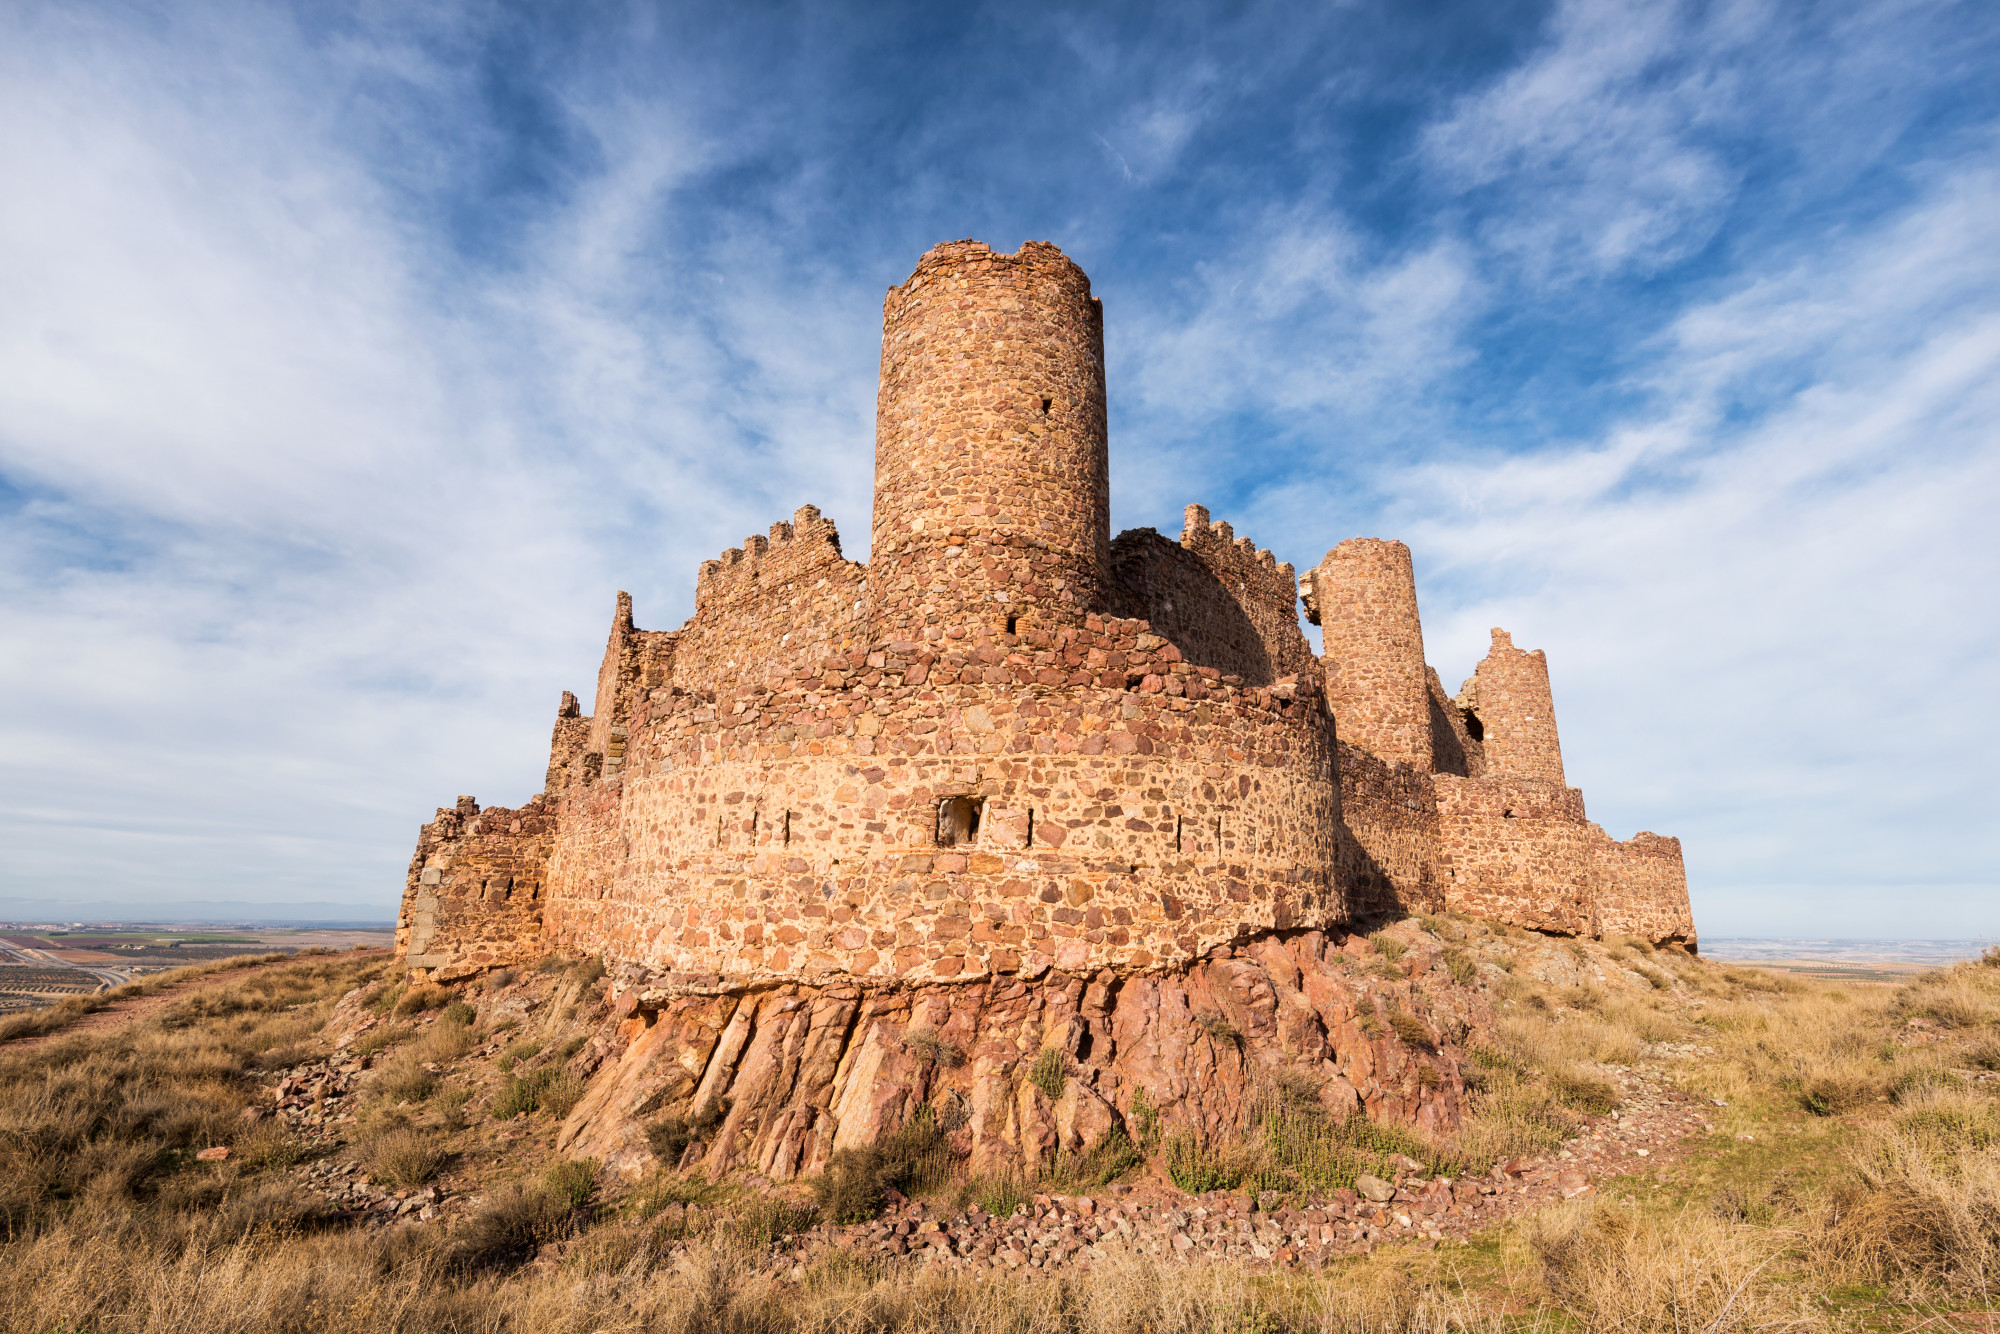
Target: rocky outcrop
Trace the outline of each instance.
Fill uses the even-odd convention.
[[[1282,1076],[1295,1090],[1304,1078],[1334,1115],[1366,1114],[1443,1134],[1456,1128],[1466,1104],[1458,1057],[1469,1035],[1491,1023],[1483,993],[1453,976],[1439,941],[1405,922],[1393,935],[1404,947],[1393,960],[1365,938],[1310,931],[1266,936],[1218,950],[1184,970],[1126,975],[1047,972],[966,983],[867,988],[850,981],[727,989],[716,979],[622,971],[608,990],[615,1028],[598,1046],[588,1090],[559,1131],[558,1148],[630,1175],[656,1162],[647,1130],[678,1120],[691,1136],[677,1164],[717,1174],[743,1168],[781,1179],[816,1173],[838,1149],[879,1141],[927,1106],[974,1171],[1042,1170],[1060,1153],[1083,1152],[1116,1126],[1137,1138],[1141,1120],[1215,1140],[1248,1130],[1260,1095]]]

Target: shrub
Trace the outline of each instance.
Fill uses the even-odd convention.
[[[438,1076],[424,1067],[421,1053],[405,1049],[379,1067],[371,1086],[373,1092],[392,1103],[421,1102],[437,1089]]]
[[[1436,1051],[1436,1042],[1426,1025],[1415,1016],[1399,1009],[1390,1013],[1389,1022],[1396,1035],[1408,1046],[1426,1051]]]
[[[1558,1101],[1567,1107],[1597,1115],[1608,1114],[1619,1105],[1620,1098],[1616,1086],[1606,1079],[1576,1070],[1560,1068],[1546,1071],[1544,1076],[1551,1091]]]
[[[1160,1115],[1142,1084],[1135,1088],[1128,1117],[1138,1133],[1140,1146],[1149,1151],[1157,1147],[1160,1135]]]
[[[1392,963],[1399,962],[1407,951],[1403,942],[1385,931],[1379,931],[1371,934],[1368,938],[1377,951],[1388,961]]]
[[[649,1125],[646,1130],[649,1146],[656,1157],[670,1167],[679,1165],[689,1145],[698,1141],[723,1120],[729,1108],[729,1099],[710,1099],[691,1116],[674,1115],[663,1117]]]
[[[515,969],[504,967],[492,971],[484,978],[484,987],[490,992],[497,992],[512,984],[516,977]]]
[[[1219,1011],[1212,1009],[1203,1009],[1195,1013],[1193,1017],[1194,1023],[1213,1040],[1218,1043],[1232,1043],[1237,1041],[1240,1035],[1226,1016]]]
[[[1478,978],[1478,971],[1476,963],[1465,951],[1456,947],[1448,947],[1442,953],[1442,960],[1450,974],[1458,984],[1469,986],[1475,984]]]
[[[819,1216],[818,1209],[802,1202],[778,1196],[753,1198],[726,1213],[721,1229],[724,1237],[738,1245],[757,1251],[767,1251],[776,1244],[815,1225]]]
[[[545,1066],[520,1076],[510,1076],[495,1097],[491,1115],[496,1119],[509,1119],[520,1114],[544,1111],[557,1118],[565,1117],[585,1091],[583,1082],[559,1067]]]
[[[1168,1137],[1163,1146],[1164,1164],[1170,1178],[1179,1189],[1190,1194],[1203,1194],[1211,1191],[1233,1189],[1240,1185],[1253,1164],[1246,1155],[1223,1152],[1204,1143],[1191,1133],[1184,1132]]]
[[[944,1068],[956,1068],[964,1063],[964,1054],[958,1047],[946,1040],[933,1029],[926,1027],[910,1029],[903,1041],[919,1062]]]
[[[606,971],[602,958],[597,956],[593,956],[578,963],[571,971],[571,980],[581,986],[586,987],[603,977]]]
[[[1387,1031],[1379,1016],[1373,1009],[1365,1006],[1356,1013],[1355,1021],[1362,1034],[1371,1041],[1380,1039]]]
[[[443,1257],[452,1267],[485,1268],[523,1259],[539,1245],[561,1239],[574,1231],[572,1212],[559,1199],[545,1191],[531,1191],[515,1185],[499,1193],[453,1232]]]
[[[441,1023],[457,1026],[470,1026],[477,1022],[477,1010],[462,1000],[454,998],[445,1008],[440,1018]]]
[[[841,1150],[831,1156],[825,1171],[809,1183],[819,1208],[835,1223],[857,1223],[877,1216],[884,1206],[886,1190],[892,1187],[907,1195],[926,1193],[944,1185],[956,1171],[957,1159],[929,1106],[923,1106],[894,1134],[875,1144]]]
[[[509,1045],[502,1053],[496,1062],[497,1068],[503,1072],[511,1071],[516,1064],[532,1059],[543,1049],[544,1043],[538,1040],[524,1040]]]
[[[543,1188],[567,1209],[576,1210],[583,1208],[595,1193],[599,1164],[596,1158],[553,1163],[544,1171]]]
[[[1044,1178],[1049,1185],[1066,1190],[1092,1190],[1108,1185],[1145,1161],[1144,1155],[1134,1146],[1122,1127],[1114,1125],[1079,1155],[1060,1150]]]
[[[273,1120],[261,1120],[247,1133],[239,1137],[232,1147],[236,1158],[247,1167],[285,1169],[305,1160],[311,1155],[307,1146],[287,1133],[282,1125]]]
[[[963,1194],[965,1198],[977,1202],[988,1214],[1003,1218],[1011,1216],[1029,1199],[1028,1186],[1019,1172],[1011,1171],[978,1177],[969,1182]]]
[[[1027,1072],[1027,1081],[1038,1089],[1051,1101],[1059,1099],[1063,1092],[1067,1077],[1067,1061],[1065,1056],[1058,1048],[1043,1048]]]
[[[407,1016],[421,1012],[443,1008],[454,1000],[454,993],[442,986],[427,984],[410,988],[395,1002],[394,1009],[397,1014]]]
[[[405,1040],[411,1035],[411,1030],[404,1026],[384,1024],[368,1031],[355,1040],[350,1049],[351,1054],[358,1059],[367,1057]]]
[[[557,1051],[554,1060],[558,1062],[567,1062],[579,1052],[587,1043],[589,1039],[584,1035],[577,1035],[566,1041]]]
[[[391,1126],[367,1137],[359,1145],[361,1159],[373,1179],[408,1187],[422,1185],[434,1179],[442,1170],[450,1155],[442,1141],[435,1136],[406,1126]]]

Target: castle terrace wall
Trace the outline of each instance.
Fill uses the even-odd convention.
[[[1478,780],[1438,774],[1433,778],[1440,831],[1438,859],[1446,907],[1452,911],[1539,931],[1576,936],[1597,936],[1593,902],[1602,833],[1587,821],[1580,792],[1535,779],[1489,777]]]
[[[1328,697],[1341,738],[1387,761],[1429,769],[1433,761],[1432,721],[1422,634],[1410,551],[1402,542],[1356,537],[1336,545],[1302,583],[1308,618],[1322,627],[1324,651],[1321,660]]]
[[[1563,787],[1565,780],[1546,658],[1542,650],[1527,652],[1516,648],[1506,630],[1494,627],[1490,650],[1461,689],[1457,704],[1472,711],[1483,728],[1484,767],[1488,776],[1533,778]]]
[[[1028,241],[1012,256],[968,240],[937,246],[885,300],[870,568],[880,637],[917,639],[923,627],[968,626],[1001,631],[1012,615],[1023,629],[1079,624],[1087,613],[1104,608],[1109,570],[1109,487],[1102,312],[1084,272],[1052,245]]]
[[[461,797],[454,808],[439,808],[435,819],[423,827],[408,873],[397,929],[397,947],[408,967],[429,969],[432,976],[447,980],[539,956],[546,949],[542,922],[544,877],[557,822],[556,805],[539,796],[518,809],[490,807],[482,811],[472,797]]]
[[[1642,831],[1626,842],[1617,842],[1604,835],[1596,848],[1598,876],[1595,897],[1599,930],[1605,935],[1628,935],[1657,944],[1674,940],[1694,949],[1698,942],[1692,918],[1680,839]]]
[[[1083,627],[953,640],[944,651],[902,641],[821,664],[812,675],[721,694],[656,690],[634,724],[635,768],[595,788],[588,834],[566,838],[552,868],[547,923],[552,939],[675,970],[759,976],[843,973],[858,977],[937,980],[1020,970],[1161,967],[1258,931],[1324,925],[1349,915],[1333,873],[1339,809],[1327,715],[1313,683],[1238,688],[1189,663],[1142,622],[1091,619]],[[938,846],[938,803],[962,795],[981,805],[980,836],[968,846]]]
[[[1191,665],[1210,666],[1249,685],[1266,685],[1315,671],[1312,653],[1298,624],[1296,579],[1293,568],[1247,540],[1235,538],[1227,522],[1212,523],[1205,507],[1188,505],[1182,536],[1176,544],[1149,527],[1121,533],[1112,545],[1113,603],[1123,616],[1148,621],[1155,632],[1173,642]]]
[[[789,521],[772,524],[768,537],[751,537],[717,561],[704,562],[698,574],[695,615],[679,630],[669,681],[650,681],[648,689],[669,683],[691,690],[716,690],[767,677],[777,678],[868,639],[870,630],[866,567],[843,558],[837,528],[813,506],[804,506]]]
[[[1342,740],[1337,743],[1341,817],[1338,878],[1357,917],[1381,918],[1445,908],[1445,895],[1437,865],[1440,828],[1436,793],[1429,773],[1404,764],[1391,764]]]

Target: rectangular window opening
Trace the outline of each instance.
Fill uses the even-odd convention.
[[[945,798],[939,804],[937,813],[936,840],[938,847],[950,847],[974,843],[977,839],[983,811],[983,803],[969,796]]]
[[[792,838],[792,813],[787,809],[784,813],[783,836],[784,845],[789,845]]]
[[[1034,839],[1034,824],[1035,814],[1032,807],[1027,812],[1025,846],[1032,847]]]
[[[1183,852],[1183,818],[1177,814],[1175,818],[1174,835],[1175,852]]]

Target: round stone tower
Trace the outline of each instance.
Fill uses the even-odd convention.
[[[907,282],[887,293],[879,390],[870,590],[884,632],[914,638],[962,625],[1004,632],[1076,624],[1100,606],[1109,568],[1108,451],[1101,307],[1085,274],[1054,245],[1030,241],[1010,256],[971,240],[939,245],[924,256]]]
[[[1358,537],[1343,542],[1329,552],[1309,577],[1306,599],[1309,618],[1323,629],[1327,693],[1339,738],[1388,762],[1409,764],[1427,772],[1433,767],[1433,743],[1427,670],[1409,547],[1402,542]]]

